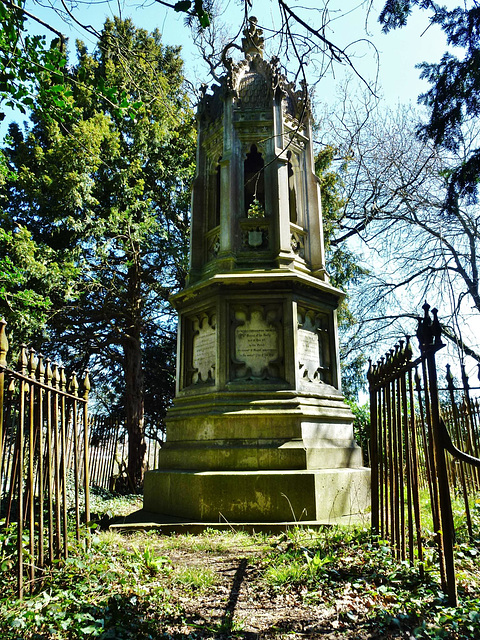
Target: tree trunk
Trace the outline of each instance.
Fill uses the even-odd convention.
[[[135,258],[128,270],[128,289],[130,322],[125,334],[123,347],[124,355],[125,399],[125,410],[126,428],[128,435],[128,470],[129,482],[133,490],[137,491],[141,490],[146,464],[146,449],[144,425],[144,375],[142,365],[141,331],[142,321],[141,272],[137,251],[134,251]]]
[[[124,344],[125,380],[125,408],[126,428],[128,435],[128,475],[131,488],[137,491],[141,489],[146,462],[146,448],[144,428],[144,407],[142,357],[140,339],[129,336]]]

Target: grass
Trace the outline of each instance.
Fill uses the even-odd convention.
[[[181,567],[173,571],[173,581],[194,590],[205,591],[216,583],[216,574],[210,569],[202,567]]]
[[[475,536],[472,541],[461,533],[456,549],[456,557],[460,605],[454,609],[448,606],[440,588],[432,543],[424,576],[417,568],[395,560],[386,542],[372,542],[369,528],[324,527],[320,530],[294,528],[278,536],[253,535],[234,531],[207,531],[201,535],[162,536],[155,532],[128,534],[106,531],[94,532],[90,549],[81,549],[72,539],[69,559],[64,564],[47,571],[36,592],[19,602],[14,596],[15,577],[12,563],[7,560],[13,543],[12,535],[1,534],[0,580],[2,585],[0,600],[0,637],[4,640],[45,640],[134,639],[240,637],[250,618],[239,621],[233,607],[238,588],[228,596],[234,580],[233,574],[224,575],[224,556],[238,560],[226,565],[235,567],[241,557],[251,569],[248,579],[257,602],[266,601],[273,611],[276,601],[288,600],[290,609],[305,606],[332,612],[345,638],[405,638],[466,640],[480,637],[480,579],[478,568],[480,549],[480,505],[473,506]],[[222,620],[208,618],[209,606],[227,600],[232,606]],[[106,512],[116,505],[123,510],[128,502],[135,509],[135,498],[107,499],[100,511]],[[191,617],[192,603],[203,604],[203,617]],[[286,637],[272,622],[268,637]]]
[[[229,550],[232,546],[249,548],[250,547],[265,544],[266,537],[260,534],[250,535],[243,531],[230,530],[228,531],[222,531],[211,529],[207,529],[202,535],[182,534],[165,538],[164,544],[164,548],[172,550],[188,547],[191,551],[203,551],[207,553],[221,553]]]

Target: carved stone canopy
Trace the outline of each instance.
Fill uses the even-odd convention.
[[[215,121],[223,114],[225,99],[233,96],[234,108],[251,111],[255,110],[260,111],[271,108],[273,98],[277,97],[281,102],[284,113],[293,119],[302,120],[310,116],[310,106],[307,88],[301,82],[301,87],[297,90],[294,84],[289,82],[281,72],[279,59],[275,56],[269,61],[264,60],[264,43],[263,32],[257,25],[257,19],[252,16],[249,20],[249,26],[245,29],[241,47],[233,43],[229,44],[224,50],[222,57],[227,72],[220,80],[220,85],[212,85],[210,94],[205,85],[202,86],[197,115],[199,120],[207,124]],[[245,57],[237,62],[227,56],[227,51],[233,47],[241,49]]]

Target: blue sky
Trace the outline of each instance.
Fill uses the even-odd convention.
[[[407,102],[416,102],[417,95],[428,88],[427,83],[419,80],[419,71],[414,66],[424,60],[436,62],[445,50],[445,40],[440,30],[435,27],[428,28],[428,22],[425,15],[419,11],[413,14],[406,28],[384,35],[376,19],[383,4],[373,4],[367,22],[365,3],[353,3],[345,10],[345,2],[335,1],[328,3],[330,20],[326,35],[339,46],[346,49],[359,72],[371,83],[378,76],[380,92],[390,106]],[[184,24],[184,16],[151,0],[142,4],[128,0],[88,2],[76,2],[74,14],[81,22],[91,25],[100,30],[105,18],[121,12],[124,17],[131,16],[136,25],[151,30],[158,27],[166,44],[181,45],[189,79],[196,85],[210,81],[192,39],[190,31]],[[68,35],[72,46],[77,38],[84,40],[91,49],[95,46],[95,38],[71,22],[67,24],[60,19],[46,1],[42,6],[31,0],[27,0],[25,8]],[[268,36],[268,29],[278,27],[280,23],[276,8],[276,0],[253,0],[252,12],[266,28],[264,35]],[[330,73],[323,77],[317,89],[317,99],[322,102],[332,102],[345,74],[345,69],[338,65],[334,69],[334,74]],[[236,0],[224,0],[224,10],[221,19],[233,35],[237,31],[242,19],[242,8]],[[312,25],[318,25],[318,7],[322,4],[317,0],[304,0],[303,6],[316,8],[303,13]],[[274,45],[279,41],[272,38],[268,44],[271,53],[276,53]],[[312,81],[317,77],[315,69],[310,65],[309,71]],[[52,6],[61,9],[62,5],[58,0],[49,0]],[[39,32],[40,28],[35,23],[31,23],[31,29]],[[377,51],[379,63],[377,67]]]

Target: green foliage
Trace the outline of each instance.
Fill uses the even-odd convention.
[[[56,348],[66,364],[70,362],[73,352],[84,354],[82,362],[74,362],[76,369],[89,364],[98,394],[104,395],[110,407],[125,410],[129,442],[129,474],[136,486],[142,483],[144,447],[143,441],[144,383],[142,356],[150,348],[159,379],[149,379],[150,426],[155,422],[158,429],[173,392],[172,373],[175,327],[168,301],[169,295],[183,285],[187,268],[189,189],[193,173],[196,141],[193,116],[185,90],[179,48],[162,46],[160,34],[135,28],[131,20],[107,19],[95,52],[91,56],[82,43],[77,42],[78,62],[65,72],[65,81],[71,92],[71,108],[61,123],[44,116],[44,109],[33,108],[31,127],[23,133],[17,125],[10,126],[9,144],[5,151],[11,178],[6,180],[5,210],[13,227],[24,226],[38,246],[47,247],[60,265],[73,262],[79,273],[71,282],[72,295],[51,301],[48,329],[51,337],[50,350]]]
[[[358,258],[345,242],[338,239],[341,234],[345,202],[342,196],[342,174],[331,169],[337,150],[332,145],[327,145],[315,156],[315,170],[320,182],[322,211],[327,268],[332,285],[344,290],[356,283],[367,274],[366,270],[359,265]],[[342,383],[344,396],[354,399],[365,384],[365,369],[366,357],[362,354],[351,355],[341,348]],[[356,325],[356,320],[348,304],[348,294],[341,303],[338,310],[338,319],[340,335],[345,334]]]
[[[173,580],[178,583],[188,587],[193,590],[206,591],[215,583],[216,579],[215,573],[211,569],[203,567],[183,567],[174,571],[173,576]]]
[[[430,121],[419,129],[420,134],[448,150],[455,151],[465,146],[467,147],[460,163],[452,170],[448,178],[448,187],[446,201],[446,210],[451,213],[457,209],[459,199],[465,198],[468,204],[477,203],[480,166],[480,149],[474,137],[469,145],[466,141],[469,136],[467,130],[480,114],[480,85],[478,77],[480,42],[480,11],[476,2],[452,8],[441,7],[431,0],[405,0],[401,3],[394,0],[387,0],[379,18],[385,32],[395,28],[405,26],[413,8],[417,7],[430,13],[430,23],[439,25],[445,34],[450,47],[460,49],[459,56],[447,51],[438,63],[423,63],[419,65],[422,77],[430,82],[431,88],[424,94],[419,97],[419,101],[429,108],[430,114]]]
[[[364,464],[368,466],[369,462],[368,454],[369,456],[370,431],[371,427],[370,416],[370,408],[368,403],[361,405],[350,399],[346,399],[354,415],[354,421],[353,425],[355,440],[361,446],[363,453]]]
[[[53,42],[51,46],[47,45],[45,36],[32,36],[25,32],[26,17],[21,8],[12,7],[2,2],[0,6],[0,105],[4,104],[11,108],[15,108],[24,114],[34,106],[39,96],[54,107],[63,108],[69,92],[63,83],[63,72],[66,62],[64,48],[59,40]],[[43,83],[43,78],[48,75],[51,80],[48,86]],[[5,114],[0,111],[0,120],[4,120]]]
[[[349,637],[348,624],[352,625],[354,631],[359,625],[380,637],[399,637],[406,634],[416,638],[474,638],[480,631],[480,592],[478,583],[473,587],[470,574],[464,586],[460,585],[461,603],[455,610],[446,606],[446,599],[439,586],[438,577],[431,570],[422,577],[417,568],[395,559],[388,544],[382,541],[372,541],[368,529],[329,527],[319,532],[299,529],[294,535],[286,534],[274,543],[274,550],[267,559],[264,576],[271,589],[301,593],[305,601],[317,604],[338,602],[341,597],[343,606],[339,614],[346,628],[345,635]]]
[[[8,220],[0,231],[0,314],[7,320],[9,332],[13,332],[14,337],[13,348],[23,342],[40,341],[44,336],[45,329],[53,302],[60,294],[67,300],[71,294],[69,290],[70,279],[76,272],[74,265],[66,262],[59,264],[53,251],[47,247],[35,243],[30,232],[24,226],[18,226],[13,230],[7,230]]]
[[[198,20],[201,28],[204,29],[210,25],[211,15],[211,1],[194,0],[193,4],[191,0],[179,0],[174,6],[175,11],[187,13],[190,16],[195,16]]]
[[[200,535],[159,536],[156,532],[139,532],[128,535],[110,532],[94,534],[90,549],[81,549],[71,540],[69,559],[65,563],[45,573],[43,584],[34,595],[26,595],[23,602],[12,597],[15,580],[13,566],[2,565],[2,591],[0,602],[0,636],[6,640],[50,638],[73,640],[84,638],[135,638],[139,640],[160,637],[172,637],[180,629],[193,629],[187,637],[208,638],[220,632],[234,633],[239,623],[225,616],[222,629],[195,614],[193,618],[183,604],[197,597],[200,612],[202,600],[210,590],[222,587],[219,574],[208,565],[212,554],[231,553],[233,547],[243,556],[247,553],[255,570],[247,573],[248,593],[254,593],[258,602],[279,597],[292,604],[314,605],[316,611],[336,610],[337,632],[344,637],[365,637],[469,640],[478,636],[480,629],[480,587],[477,568],[478,544],[464,542],[459,546],[457,556],[460,603],[456,608],[449,607],[440,588],[439,578],[427,556],[425,576],[407,563],[397,561],[386,542],[372,539],[370,530],[365,528],[330,526],[315,530],[296,527],[282,534],[266,538],[233,531],[208,531]],[[6,556],[15,543],[11,530],[0,534],[0,547]],[[274,637],[284,637],[280,628]],[[220,571],[226,571],[223,558]]]
[[[71,554],[63,566],[45,574],[43,589],[39,594],[27,599],[23,602],[13,600],[11,594],[3,593],[0,603],[0,629],[5,640],[12,640],[18,638],[53,637],[60,639],[68,639],[104,637],[133,637],[146,640],[154,629],[158,630],[164,615],[175,614],[176,609],[170,604],[168,590],[162,586],[160,581],[153,579],[149,568],[137,560],[136,556],[116,544],[111,544],[100,536],[94,538],[91,549],[84,553],[71,548]]]
[[[263,218],[265,217],[265,213],[264,209],[262,205],[257,198],[255,198],[249,208],[247,212],[247,217],[250,218]]]

